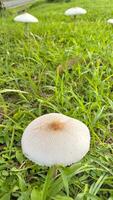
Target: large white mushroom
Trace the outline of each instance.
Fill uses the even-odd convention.
[[[67,166],[77,162],[81,160],[86,154],[89,150],[90,144],[90,133],[88,128],[85,124],[78,120],[58,113],[49,113],[51,114],[46,114],[34,120],[28,125],[23,134],[21,142],[22,148],[22,150],[25,156],[32,161],[40,165],[49,166],[60,165]]]
[[[69,16],[74,17],[78,15],[82,15],[87,13],[88,12],[84,9],[79,7],[75,7],[71,8],[65,11],[65,15]]]
[[[110,19],[106,22],[113,25],[113,19]]]

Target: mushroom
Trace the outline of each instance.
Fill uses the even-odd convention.
[[[82,122],[76,119],[57,113],[49,113],[51,114],[46,114],[37,118],[30,123],[25,130],[23,134],[21,142],[23,154],[30,160],[40,165],[45,166],[53,166],[57,165],[68,166],[81,160],[86,154],[89,150],[90,144],[90,133],[88,127]]]
[[[34,23],[38,22],[38,19],[30,14],[28,13],[24,13],[20,15],[19,15],[14,18],[14,21],[26,23]]]
[[[38,21],[38,19],[30,14],[28,13],[24,13],[20,15],[19,15],[14,18],[14,21],[19,22],[25,23],[25,30],[27,33],[28,29],[28,23],[37,23]]]
[[[106,22],[113,25],[113,19],[110,19]]]
[[[88,12],[84,9],[79,7],[75,7],[71,8],[65,11],[65,15],[68,16],[70,16],[74,18],[76,17],[74,16],[86,14]]]

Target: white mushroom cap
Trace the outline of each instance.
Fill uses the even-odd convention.
[[[113,19],[109,19],[107,22],[110,24],[113,24]]]
[[[23,134],[21,143],[22,145],[22,149],[25,156],[32,161],[38,164],[46,166],[59,165],[61,165],[66,166],[76,162],[82,159],[89,150],[90,144],[90,135],[89,130],[85,124],[80,121],[62,114],[54,113],[50,113],[37,118],[30,123],[25,130]]]
[[[65,15],[70,16],[72,16],[85,14],[88,12],[84,9],[79,7],[73,7],[75,8],[71,8],[65,11]]]
[[[23,13],[25,14],[18,15],[18,16],[14,18],[14,21],[26,23],[34,23],[38,22],[38,19],[30,14],[28,13]]]

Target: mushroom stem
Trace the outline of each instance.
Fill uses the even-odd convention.
[[[26,35],[29,39],[29,25],[30,24],[26,23],[25,22],[24,31],[25,37]]]
[[[49,189],[51,184],[54,177],[56,177],[57,167],[55,166],[53,166],[49,168],[46,178],[43,188],[42,195],[42,199],[40,200],[46,200],[47,198],[48,193],[48,189]]]
[[[76,19],[76,16],[74,15],[70,17],[74,20]]]

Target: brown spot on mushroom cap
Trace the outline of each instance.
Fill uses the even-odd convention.
[[[54,120],[56,121],[51,122],[48,127],[50,127],[48,128],[54,131],[62,130],[64,127],[64,123],[59,121],[58,121]]]

